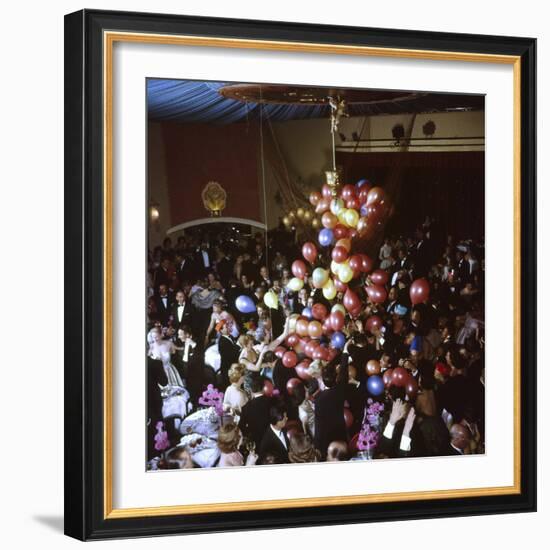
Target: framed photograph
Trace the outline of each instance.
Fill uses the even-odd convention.
[[[65,17],[65,534],[82,540],[532,511],[536,509],[536,380],[535,39],[83,10]]]

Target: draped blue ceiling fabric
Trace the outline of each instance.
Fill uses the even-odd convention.
[[[147,84],[147,98],[150,120],[167,120],[183,122],[227,124],[249,120],[259,119],[260,114],[259,103],[244,102],[224,97],[217,91],[229,83],[196,81],[153,79],[148,79]],[[273,121],[281,121],[295,119],[329,117],[329,107],[323,106],[285,105],[263,104],[263,116]]]

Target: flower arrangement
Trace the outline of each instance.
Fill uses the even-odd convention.
[[[154,447],[157,451],[163,451],[169,447],[170,445],[167,432],[163,430],[164,424],[161,420],[155,425],[157,432],[154,437],[155,444]]]
[[[367,402],[368,405],[365,412],[364,422],[358,436],[357,447],[359,451],[373,451],[377,446],[380,439],[379,427],[380,421],[380,417],[384,410],[384,404],[374,401],[373,399],[369,398]]]
[[[202,394],[198,401],[200,405],[207,407],[213,407],[220,418],[223,414],[223,400],[224,394],[218,390],[210,383]]]

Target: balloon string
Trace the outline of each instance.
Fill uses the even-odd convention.
[[[260,93],[260,103],[259,107],[260,113],[260,160],[262,184],[264,214],[264,223],[265,227],[264,231],[265,241],[265,261],[268,275],[272,276],[269,260],[268,241],[267,201],[265,179],[264,141],[263,138],[263,106],[262,87],[261,84],[259,89]],[[272,334],[273,336],[273,327],[271,310],[272,308],[268,306]],[[258,318],[258,325],[260,321]],[[277,300],[278,302],[278,295]]]

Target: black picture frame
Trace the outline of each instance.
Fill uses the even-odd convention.
[[[84,10],[65,16],[65,533],[82,540],[320,525],[535,511],[536,503],[536,116],[536,39],[524,38],[287,23],[88,10]],[[104,229],[103,206],[103,34],[105,30],[131,32],[315,43],[519,56],[521,68],[521,189],[521,262],[520,269],[521,291],[521,388],[521,490],[518,494],[328,506],[129,518],[104,518],[104,437],[103,428],[104,398],[103,361],[104,327],[103,294]]]

